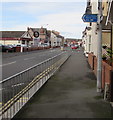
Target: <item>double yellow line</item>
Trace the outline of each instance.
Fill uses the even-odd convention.
[[[17,100],[21,100],[22,102],[23,98],[22,95],[24,95],[28,90],[34,86],[34,84],[35,84],[41,79],[47,75],[49,75],[47,74],[53,70],[53,69],[57,69],[58,67],[55,66],[59,65],[62,61],[62,59],[61,59],[55,63],[41,73],[32,80],[32,82],[31,82],[23,89],[17,94],[12,98],[5,104],[0,108],[0,111],[2,111],[2,114],[9,108],[17,101],[20,102]],[[28,97],[26,100],[27,102]]]

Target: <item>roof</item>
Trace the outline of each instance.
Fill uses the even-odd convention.
[[[30,28],[33,32],[36,31],[38,31],[39,33],[40,28]]]
[[[19,38],[26,32],[24,31],[0,31],[0,33],[2,36],[2,38]]]
[[[81,41],[83,39],[78,39],[70,38],[66,38],[67,41]]]
[[[59,36],[59,32],[52,30],[52,33],[57,36],[58,34]]]
[[[65,38],[63,36],[59,35],[56,36],[59,38]]]
[[[35,31],[39,31],[38,32],[42,29],[45,31],[48,29],[42,27],[43,28],[30,28],[28,29],[32,29],[33,33]]]
[[[50,37],[51,35],[51,31],[49,30],[47,30],[47,36]]]

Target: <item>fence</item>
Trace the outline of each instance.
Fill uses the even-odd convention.
[[[44,61],[19,73],[8,78],[0,82],[0,84],[2,87],[2,100],[2,105],[0,109],[0,119],[5,118],[5,119],[9,119],[13,118],[16,113],[25,105],[28,101],[40,88],[54,73],[67,59],[70,56],[68,52],[64,52],[62,53]]]

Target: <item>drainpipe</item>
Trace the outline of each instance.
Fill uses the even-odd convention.
[[[113,32],[112,27],[112,23],[111,25],[111,67],[112,65],[112,61],[113,63],[112,58],[113,57],[112,54],[113,49],[112,48],[113,48],[112,43],[113,45],[112,40],[112,36],[113,38],[112,34]]]

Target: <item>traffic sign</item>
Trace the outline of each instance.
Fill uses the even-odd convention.
[[[82,20],[85,22],[97,22],[98,20],[98,15],[96,14],[85,14],[82,16]]]
[[[34,31],[34,37],[37,38],[39,37],[39,32],[38,31]]]

